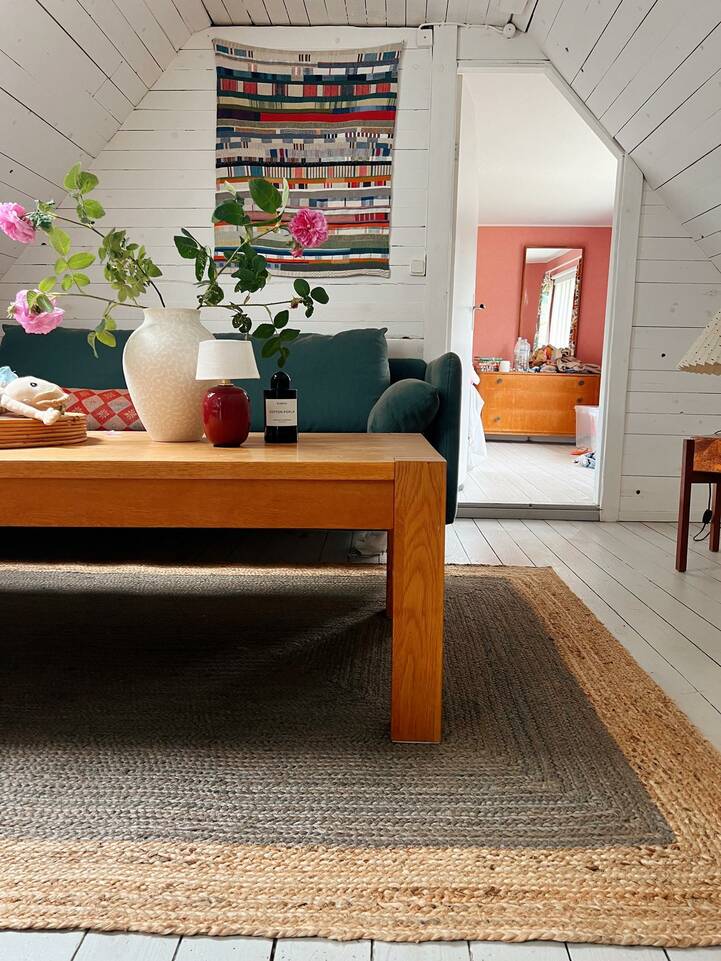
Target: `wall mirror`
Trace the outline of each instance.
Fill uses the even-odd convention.
[[[583,249],[570,247],[530,247],[525,247],[524,256],[522,291],[519,320],[519,336],[525,337],[531,344],[533,349],[551,344],[554,348],[569,348],[574,355],[578,338],[578,323],[582,276]]]

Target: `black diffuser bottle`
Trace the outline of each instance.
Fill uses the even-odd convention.
[[[270,443],[297,443],[298,436],[297,399],[297,390],[290,387],[290,377],[284,371],[278,370],[271,378],[269,390],[264,390],[265,434],[265,442]]]

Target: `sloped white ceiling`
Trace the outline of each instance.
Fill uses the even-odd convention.
[[[721,270],[721,0],[536,0],[528,30],[552,62],[607,130],[636,162],[646,178],[717,267]]]
[[[210,25],[210,17],[201,0],[57,0],[0,0],[0,201],[15,200],[28,203],[38,196],[63,199],[62,175],[74,163],[96,157],[136,105],[156,81],[191,34]],[[2,235],[0,239],[0,274],[4,274],[20,253],[17,246]]]
[[[204,0],[204,4],[213,24],[293,25],[416,26],[426,22],[452,21],[479,24],[504,25],[510,17],[510,11],[532,5],[533,0],[525,4],[523,0]]]

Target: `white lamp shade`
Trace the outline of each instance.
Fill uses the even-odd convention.
[[[721,375],[721,311],[719,311],[689,349],[678,365],[678,369],[687,372],[713,374]]]
[[[222,340],[210,339],[199,343],[196,379],[212,381],[238,379],[258,379],[259,375],[251,342],[247,340]]]

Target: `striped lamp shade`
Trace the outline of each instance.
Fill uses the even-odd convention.
[[[678,369],[687,372],[721,375],[721,310],[713,318],[709,324],[693,344],[678,365]]]

